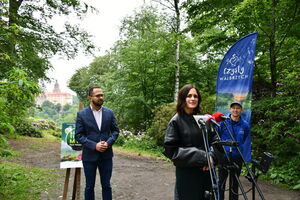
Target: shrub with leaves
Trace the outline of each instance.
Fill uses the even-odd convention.
[[[165,105],[159,106],[154,109],[154,118],[152,123],[150,127],[147,131],[147,134],[151,137],[153,138],[157,145],[162,146],[163,144],[164,137],[168,123],[172,117],[176,112],[176,107],[175,103],[171,103]]]
[[[270,178],[276,183],[285,184],[292,188],[299,184],[300,176],[300,170],[299,166],[300,158],[300,115],[299,104],[300,92],[299,94],[300,82],[299,67],[295,66],[295,70],[299,70],[294,72],[285,70],[280,75],[280,83],[277,84],[277,90],[276,95],[271,98],[266,95],[260,95],[262,96],[253,102],[252,126],[253,146],[254,153],[260,153],[264,151],[267,151],[273,154],[275,158],[272,164],[273,166],[272,170],[270,170]]]
[[[121,129],[119,134],[118,139],[117,139],[115,144],[121,146],[125,144],[127,140],[129,140],[130,137],[134,135],[133,134],[132,132],[127,130]]]
[[[34,126],[29,120],[23,120],[22,122],[17,125],[16,125],[15,129],[16,127],[16,132],[20,135],[33,137],[37,137],[39,138],[43,137],[41,129],[38,129],[40,128]]]

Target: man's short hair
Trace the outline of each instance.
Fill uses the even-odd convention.
[[[102,89],[101,88],[100,86],[92,86],[94,87],[90,87],[88,92],[88,96],[92,97],[93,93],[93,90],[96,88]]]

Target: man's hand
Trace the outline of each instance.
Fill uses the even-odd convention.
[[[100,152],[104,152],[108,147],[109,146],[107,142],[103,141],[101,141],[97,143],[96,146],[96,150]]]

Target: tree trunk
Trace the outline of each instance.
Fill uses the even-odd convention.
[[[276,96],[276,91],[277,73],[277,64],[275,51],[276,45],[275,35],[276,31],[276,24],[275,17],[276,13],[275,9],[277,2],[276,4],[276,0],[272,0],[272,10],[271,27],[270,42],[270,50],[269,48],[270,54],[270,65],[271,77],[271,81],[272,89],[271,96],[274,97]]]
[[[177,102],[177,97],[179,89],[180,75],[180,66],[179,62],[180,56],[180,37],[179,39],[180,33],[180,17],[179,4],[179,0],[174,0],[174,4],[176,16],[175,15],[176,23],[175,31],[176,33],[176,49],[175,54],[176,52],[175,63],[175,83],[174,98],[174,102]]]

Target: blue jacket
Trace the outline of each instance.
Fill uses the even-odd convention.
[[[112,146],[114,142],[115,142],[117,138],[119,133],[119,129],[113,112],[110,108],[102,107],[102,120],[101,131],[98,127],[92,111],[89,106],[77,112],[77,116],[75,130],[75,139],[83,145],[82,160],[85,161],[95,161],[99,159],[105,159],[113,157]],[[105,141],[109,144],[109,148],[104,152],[100,152],[96,150],[96,144],[100,141]]]
[[[238,122],[236,122],[230,119],[224,121],[226,122],[231,133],[234,138],[234,140],[232,140],[232,139],[226,127],[224,122],[222,122],[220,123],[220,127],[218,128],[218,132],[220,136],[222,141],[237,141],[239,143],[238,147],[240,150],[242,154],[244,154],[244,150],[243,147],[247,137],[250,135],[250,127],[247,121],[246,121],[241,118],[240,119]],[[232,150],[232,155],[233,159],[236,159],[241,157],[241,156],[236,147],[233,147]],[[229,155],[230,150],[230,146],[224,146],[225,149],[228,155]]]

